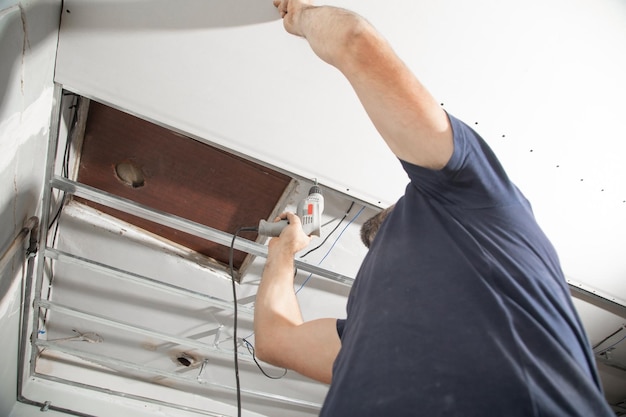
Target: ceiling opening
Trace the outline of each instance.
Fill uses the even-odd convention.
[[[290,189],[291,177],[261,165],[97,102],[91,100],[88,110],[77,178],[78,182],[155,209],[232,234],[240,227],[256,226],[260,219],[271,219],[284,208],[284,200]],[[202,254],[219,264],[228,265],[230,248],[87,200],[80,200],[85,204]],[[234,268],[238,271],[247,264],[249,255],[236,250],[233,257]],[[253,240],[258,236],[248,234],[246,238]]]
[[[42,257],[29,259],[28,290],[24,306],[19,363],[22,370],[19,392],[27,389],[27,375],[84,392],[96,392],[174,411],[180,415],[232,416],[240,393],[247,409],[263,415],[302,417],[318,413],[326,386],[263,363],[270,375],[283,375],[269,384],[254,355],[254,301],[265,248],[260,236],[245,234],[235,244],[234,277],[228,273],[231,237],[242,227],[254,226],[291,206],[302,187],[291,176],[83,97],[60,90],[60,129],[47,160],[51,188],[44,194]],[[300,260],[298,279],[303,282],[313,270],[344,283],[346,277]],[[240,387],[234,382],[235,365],[245,384]],[[102,415],[87,403],[84,415]],[[74,409],[77,405],[63,399],[61,408]],[[344,301],[344,291],[336,296]]]

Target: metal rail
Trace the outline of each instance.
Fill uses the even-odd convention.
[[[600,295],[594,292],[575,285],[571,283],[568,283],[572,296],[596,306],[604,310],[626,319],[626,305],[610,299],[605,296]]]
[[[38,247],[39,221],[37,218],[31,217],[16,239],[23,241],[24,230],[30,227],[30,244],[25,253],[27,260],[27,268],[22,283],[22,290],[21,311],[23,315],[20,324],[20,333],[18,343],[18,360],[17,389],[17,400],[23,402],[33,405],[39,404],[29,400],[22,396],[22,390],[24,377],[26,352],[28,347],[29,325],[28,327],[29,319],[28,312],[30,308],[30,304],[32,289],[33,274],[35,265],[35,257]]]
[[[232,417],[234,416],[221,413],[217,413],[207,410],[199,409],[160,400],[122,392],[82,383],[62,378],[36,372],[34,376],[40,379],[77,388],[115,396],[125,399],[133,400],[142,403],[151,404],[166,408],[184,411],[192,413],[196,416],[221,417]],[[53,408],[51,407],[48,409],[77,416],[94,417],[101,417],[102,415],[97,416],[82,413],[67,409],[57,407]],[[41,407],[49,405],[49,401],[45,404],[34,402],[26,402],[29,404]],[[47,411],[47,408],[42,407],[41,411]]]
[[[77,357],[106,366],[115,367],[119,367],[134,371],[138,371],[152,375],[159,376],[186,383],[211,386],[223,390],[231,392],[236,390],[234,387],[209,381],[200,381],[199,375],[195,378],[184,377],[180,374],[152,367],[145,366],[98,354],[90,353],[51,342],[47,342],[39,339],[35,344],[40,348],[48,350],[52,350]],[[314,402],[296,399],[276,394],[254,390],[242,389],[242,393],[259,398],[268,399],[283,403],[311,409],[320,409],[322,405]],[[46,374],[38,373],[38,377]]]
[[[36,308],[41,308],[76,318],[82,319],[114,328],[157,339],[173,343],[176,345],[197,349],[201,351],[209,351],[232,357],[232,352],[217,348],[215,344],[211,344],[200,342],[194,339],[176,336],[118,320],[56,303],[36,299],[35,304]],[[251,355],[239,351],[240,360],[243,359],[253,362]],[[215,333],[219,332],[219,327],[215,329]]]
[[[30,217],[27,221],[23,228],[18,233],[11,243],[0,257],[0,272],[1,274],[14,257],[17,252],[24,249],[24,243],[33,230],[36,237],[39,224],[39,219],[36,217]]]
[[[158,210],[154,209],[127,199],[116,196],[97,189],[56,175],[51,180],[50,185],[55,188],[74,195],[154,222],[229,247],[234,235]],[[300,270],[347,285],[353,285],[354,279],[324,268],[295,260],[295,266]],[[267,247],[243,238],[235,239],[234,248],[256,256],[267,257]]]
[[[225,300],[160,281],[94,261],[61,251],[56,249],[46,248],[44,252],[45,257],[67,264],[79,266],[93,271],[102,273],[114,278],[125,281],[134,283],[145,287],[155,289],[172,294],[200,300],[223,310],[234,310],[233,302]],[[253,309],[246,305],[238,304],[237,309],[239,313],[243,313],[249,315],[253,315]]]

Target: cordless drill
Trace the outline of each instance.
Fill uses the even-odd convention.
[[[303,199],[299,204],[296,213],[301,220],[303,231],[308,235],[320,236],[321,232],[321,216],[324,209],[324,199],[320,187],[313,185],[309,190],[308,196]],[[284,219],[277,222],[268,222],[262,219],[259,223],[258,234],[268,236],[279,236],[281,232],[288,224],[288,220]]]

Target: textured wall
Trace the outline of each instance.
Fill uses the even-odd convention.
[[[37,214],[43,181],[43,173],[52,105],[53,75],[58,33],[60,1],[49,0],[33,2],[11,2],[0,11],[0,109],[0,248],[3,252],[29,217]],[[5,359],[0,363],[0,415],[8,416],[16,400],[17,358],[17,346],[20,311],[20,286],[24,264],[22,255],[18,255],[0,275],[0,338]]]

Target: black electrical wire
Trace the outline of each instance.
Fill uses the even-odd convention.
[[[72,93],[68,93],[63,95],[66,96],[73,95],[75,98],[73,102],[68,108],[69,110],[73,110],[72,118],[69,127],[66,139],[61,169],[61,173],[64,178],[69,178],[69,165],[72,140],[75,134],[75,130],[78,124],[78,110],[80,106],[81,100],[80,96]],[[48,231],[54,226],[52,237],[51,246],[54,247],[58,238],[59,228],[59,220],[67,199],[67,195],[65,191],[62,191],[58,206],[52,219],[48,225]],[[54,261],[50,259],[50,270],[51,268],[50,280],[48,284],[48,292],[45,298],[49,300],[51,293],[52,284],[55,276],[54,269]],[[46,311],[42,319],[44,327],[46,325],[50,309]]]
[[[237,237],[241,232],[258,232],[258,227],[240,227],[234,234],[231,243],[229,255],[229,264],[233,296],[234,314],[233,334],[234,354],[234,361],[236,385],[238,417],[241,417],[241,413],[242,409],[241,404],[241,390],[239,374],[238,343],[237,333],[238,321],[238,308],[235,279],[234,266],[234,244]]]
[[[270,375],[266,372],[258,361],[255,354],[255,350],[253,344],[250,342],[245,338],[242,339],[246,346],[249,352],[252,356],[255,363],[264,376],[265,376],[270,379],[277,380],[281,379],[287,374],[287,370],[286,368],[284,369],[282,374],[278,376],[274,376]]]
[[[73,104],[68,108],[74,110],[66,140],[62,164],[62,177],[69,178],[69,164],[71,144],[78,121],[78,110],[80,105],[81,97],[76,95],[76,99]],[[59,218],[65,203],[66,193],[62,191],[62,194],[59,205],[52,219],[49,224],[48,229],[49,229],[57,222]],[[56,229],[54,235],[56,238]]]
[[[229,255],[229,264],[231,279],[234,308],[233,331],[234,349],[234,361],[236,384],[238,417],[241,417],[241,391],[239,375],[238,341],[237,333],[238,321],[238,309],[235,280],[234,267],[234,244],[236,239],[241,232],[258,232],[258,227],[242,227],[237,230],[233,236],[231,243]],[[287,373],[287,369],[285,368],[282,374],[278,376],[269,375],[263,368],[256,358],[254,346],[246,338],[242,338],[242,340],[245,344],[255,363],[265,377],[276,380],[283,378]]]
[[[352,209],[355,203],[353,201],[348,209],[344,214],[340,221],[319,245],[300,256],[300,258],[303,258],[322,247],[327,241],[331,235],[335,232],[346,218]]]

